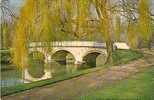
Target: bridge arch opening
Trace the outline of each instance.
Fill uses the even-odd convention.
[[[75,59],[74,55],[70,52],[66,50],[59,50],[57,51],[53,54],[51,58],[52,58],[52,61],[58,62],[60,64],[65,65],[70,62],[74,62],[75,60]]]
[[[87,68],[100,66],[105,64],[106,60],[106,54],[102,52],[98,51],[91,51],[93,52],[88,52],[83,58],[84,63],[84,67]]]
[[[60,75],[68,73],[73,73],[71,72],[75,71],[74,62],[75,62],[75,58],[72,53],[66,50],[59,50],[57,51],[51,56],[52,60],[51,66],[53,70],[53,76],[56,75],[54,76],[59,75]]]
[[[32,77],[36,78],[40,78],[45,74],[44,69],[45,62],[43,61],[45,61],[45,57],[44,54],[38,51],[34,51],[30,53],[29,54],[28,59],[29,57],[28,61],[28,65],[29,65],[27,68],[28,72]]]

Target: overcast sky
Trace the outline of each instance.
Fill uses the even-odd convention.
[[[17,14],[19,14],[19,12],[20,9],[23,5],[25,0],[9,0],[10,5],[9,3],[11,9],[13,9],[11,10]],[[154,0],[151,0],[151,6],[152,12],[154,15]],[[4,0],[0,0],[0,2],[2,1]],[[0,12],[1,13],[1,10]],[[2,14],[0,14],[0,15],[1,15]]]
[[[24,0],[8,0],[10,1],[10,5],[13,10],[17,12],[19,12],[20,7],[24,4]],[[152,0],[151,2],[152,10],[153,15],[154,13],[154,0]]]

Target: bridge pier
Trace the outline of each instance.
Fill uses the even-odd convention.
[[[83,61],[75,61],[75,64],[74,62],[76,69],[80,69],[84,63]]]

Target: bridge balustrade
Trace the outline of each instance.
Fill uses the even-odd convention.
[[[32,47],[50,47],[48,46],[55,47],[92,47],[101,48],[105,48],[106,47],[105,43],[98,42],[94,41],[55,41],[53,42],[31,42],[29,45],[30,49]]]

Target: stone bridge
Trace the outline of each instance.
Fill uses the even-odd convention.
[[[89,54],[93,53],[97,53],[107,55],[105,43],[84,41],[80,42],[81,41],[67,41],[57,42],[58,41],[50,43],[34,42],[30,43],[29,48],[29,53],[31,53],[37,51],[42,53],[43,55],[44,53],[45,58],[45,62],[50,62],[52,60],[52,56],[57,53],[60,52],[66,52],[72,54],[75,59],[75,64],[82,64],[83,60],[84,57]],[[51,51],[46,50],[49,49],[50,49],[51,47]]]
[[[65,59],[67,55],[67,54],[71,54],[74,58],[74,64],[79,65],[81,65],[87,61],[84,58],[89,55],[91,55],[91,59],[94,59],[96,62],[96,58],[99,54],[103,54],[104,56],[104,63],[106,60],[107,54],[106,47],[105,43],[98,42],[94,41],[56,41],[54,42],[47,43],[45,42],[31,42],[29,45],[29,54],[33,53],[34,52],[39,52],[43,54],[45,59],[45,63],[52,63],[53,60],[54,62],[54,56],[57,54],[64,54],[60,56]],[[36,81],[44,79],[51,78],[52,76],[50,71],[45,69],[44,71],[45,73],[43,77],[38,79],[39,78],[34,78],[30,76],[26,68],[25,70],[25,79],[27,80]]]

